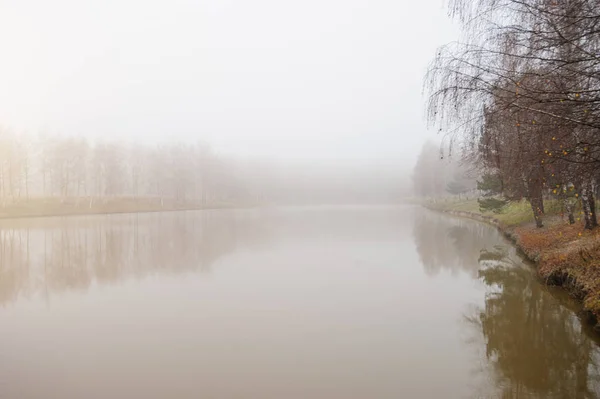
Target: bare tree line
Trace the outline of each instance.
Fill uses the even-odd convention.
[[[0,203],[4,205],[40,198],[79,202],[85,198],[92,202],[98,200],[102,201],[113,198],[149,199],[164,202],[208,204],[213,201],[225,201],[240,197],[242,191],[236,180],[231,163],[213,153],[208,145],[202,143],[193,145],[177,144],[151,146],[113,142],[100,142],[92,143],[85,139],[72,137],[33,137],[15,134],[5,129],[0,131]]]
[[[574,195],[581,202],[587,229],[598,226],[595,207],[596,183],[600,170],[600,11],[597,0],[452,0],[449,12],[462,23],[464,40],[440,48],[426,75],[425,86],[428,94],[427,117],[463,156],[485,172],[499,177],[504,195],[511,199],[526,198],[530,202],[538,227],[543,226],[544,199],[553,196],[564,199]]]
[[[148,145],[115,141],[91,141],[81,137],[57,136],[31,136],[0,128],[0,216],[13,213],[20,214],[19,205],[29,203],[28,209],[45,210],[51,214],[65,204],[79,209],[78,213],[85,213],[88,208],[120,211],[142,209],[172,208],[183,209],[225,204],[236,205],[258,204],[391,203],[397,200],[404,194],[403,173],[396,165],[350,163],[303,161],[293,162],[262,159],[244,159],[219,155],[205,142]]]
[[[475,190],[476,184],[475,178],[477,174],[471,172],[468,165],[453,159],[444,159],[440,160],[441,155],[440,148],[432,142],[426,142],[422,147],[413,170],[412,180],[413,186],[413,193],[420,197],[437,198],[452,195],[464,196],[468,197],[468,193]]]

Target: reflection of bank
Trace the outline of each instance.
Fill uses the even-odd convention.
[[[584,328],[572,310],[564,306],[543,286],[535,280],[531,272],[520,261],[514,250],[494,228],[481,223],[442,215],[428,211],[423,211],[414,216],[413,235],[421,261],[426,272],[431,275],[446,270],[456,273],[462,271],[482,280],[487,289],[483,307],[464,318],[482,340],[469,340],[476,345],[484,345],[487,365],[484,369],[492,374],[492,380],[487,379],[485,390],[501,390],[492,394],[486,393],[481,397],[524,398],[596,398],[600,389],[600,377],[598,367],[600,352],[597,345],[591,337],[584,333]]]
[[[25,223],[21,221],[12,226],[6,222],[0,230],[0,304],[8,303],[22,296],[44,295],[48,296],[69,290],[86,290],[93,284],[109,284],[128,278],[141,278],[154,273],[181,273],[189,271],[209,271],[215,261],[240,247],[254,245],[270,238],[261,218],[257,217],[253,211],[215,211],[177,212],[42,219],[31,219]]]
[[[486,357],[495,387],[502,387],[497,397],[514,398],[528,397],[543,398],[596,398],[600,389],[598,363],[600,354],[596,343],[584,333],[582,325],[573,312],[562,304],[544,287],[533,278],[530,270],[524,265],[511,262],[506,253],[498,250],[482,251],[479,260],[482,266],[479,276],[488,288],[484,306],[464,319],[484,338]]]
[[[447,270],[453,273],[465,272],[476,279],[479,266],[478,260],[481,249],[490,248],[505,242],[501,235],[493,228],[484,224],[468,220],[448,216],[426,210],[421,210],[413,218],[413,236],[422,265],[427,274],[434,275],[443,270]]]

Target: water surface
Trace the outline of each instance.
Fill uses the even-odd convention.
[[[403,207],[328,207],[160,213],[3,221],[0,227],[0,398],[326,398],[597,398],[599,353],[597,344],[576,317],[577,307],[536,281],[531,270],[494,228],[471,221],[452,218],[409,206]]]

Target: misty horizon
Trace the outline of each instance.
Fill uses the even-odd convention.
[[[132,399],[198,399],[600,398],[600,140],[600,17],[597,0],[145,0],[0,0],[0,362],[0,399]]]
[[[0,124],[13,130],[36,134],[82,137],[89,139],[154,144],[176,142],[193,143],[199,140],[209,143],[217,153],[242,159],[297,160],[401,160],[407,168],[412,167],[424,138],[430,137],[423,116],[422,77],[436,47],[456,35],[441,1],[405,4],[389,1],[311,1],[292,5],[266,0],[254,2],[229,1],[203,3],[150,1],[141,6],[134,0],[98,4],[66,0],[50,3],[31,0],[3,5],[0,15],[0,47],[4,60],[0,67],[0,84],[5,95],[0,96]],[[412,15],[428,15],[416,21]]]

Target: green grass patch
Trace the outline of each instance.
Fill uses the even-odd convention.
[[[493,217],[497,219],[507,226],[516,226],[534,221],[532,210],[528,201],[524,200],[511,202],[503,208],[499,213],[489,212],[482,212],[476,199],[462,200],[439,199],[434,201],[430,200],[425,203],[430,208],[443,211],[455,211],[470,212]],[[562,201],[557,199],[548,199],[544,201],[545,216],[557,216],[562,215],[563,209]],[[581,213],[581,204],[578,203],[575,209],[576,218]]]

